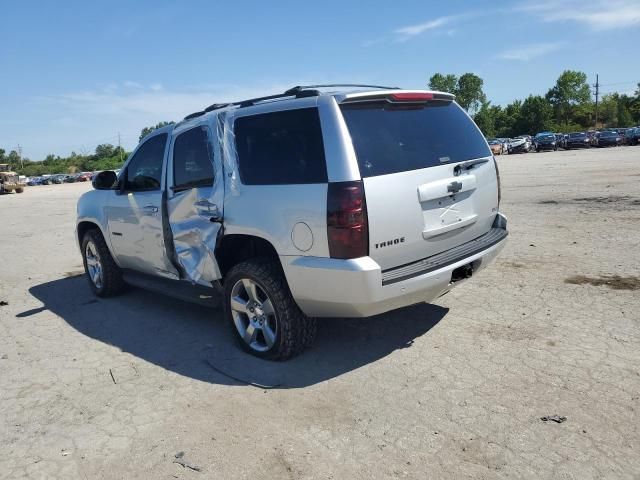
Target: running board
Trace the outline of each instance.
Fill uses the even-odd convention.
[[[220,307],[222,298],[221,291],[217,288],[204,286],[197,284],[194,285],[184,280],[175,280],[158,277],[128,269],[123,269],[123,277],[125,282],[137,287],[184,301],[214,308]]]

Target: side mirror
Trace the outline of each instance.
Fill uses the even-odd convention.
[[[117,181],[117,177],[115,172],[109,170],[107,171],[103,171],[94,176],[92,183],[94,189],[99,190],[108,190],[113,189]]]

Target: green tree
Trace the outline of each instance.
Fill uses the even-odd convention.
[[[4,149],[0,149],[0,163],[3,163],[6,157],[5,156],[6,151]]]
[[[535,96],[529,95],[520,106],[515,123],[516,129],[521,132],[533,134],[544,131],[548,131],[553,129],[553,108],[546,99],[540,96]]]
[[[429,79],[429,88],[433,90],[451,93],[455,94],[458,80],[455,74],[450,74],[444,75],[440,73],[436,73]]]
[[[139,141],[140,141],[146,136],[155,130],[159,128],[176,123],[172,121],[166,122],[168,121],[162,121],[160,122],[154,126],[148,127],[146,127],[142,129],[139,137]]]
[[[634,120],[627,105],[625,101],[619,101],[617,106],[618,108],[618,122],[617,126],[622,127],[630,127],[634,125]]]
[[[475,112],[486,101],[486,97],[483,91],[483,80],[478,76],[472,73],[464,73],[458,80],[456,88],[456,101],[466,110],[470,112]]]
[[[553,105],[557,119],[567,125],[571,122],[575,106],[578,105],[589,103],[591,98],[591,93],[586,74],[578,71],[566,70],[561,74],[556,83],[548,92],[546,96],[547,100]]]
[[[480,108],[473,118],[475,122],[480,129],[486,137],[494,137],[496,133],[495,123],[496,117],[495,112],[489,102],[485,101]]]
[[[95,149],[95,157],[99,159],[100,158],[109,158],[113,156],[114,156],[116,147],[110,144],[99,144]]]
[[[16,169],[20,166],[21,160],[20,156],[17,151],[13,150],[12,150],[6,158],[6,163],[9,163],[12,169]]]
[[[448,74],[444,75],[436,72],[429,80],[429,88],[433,90],[438,90],[451,93],[456,96],[456,101],[466,110],[471,113],[476,113],[486,100],[486,97],[483,91],[483,79],[472,73],[466,73],[458,77],[452,74]]]

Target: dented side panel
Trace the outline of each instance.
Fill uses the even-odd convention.
[[[215,127],[204,121],[198,124],[191,124],[176,128],[172,134],[167,175],[167,214],[175,252],[174,259],[184,278],[194,283],[210,286],[212,282],[222,277],[214,254],[217,240],[222,228],[224,189],[224,174],[217,135],[213,133]],[[170,188],[174,185],[173,164],[174,145],[177,137],[192,128],[206,129],[208,139],[210,158],[213,165],[214,179],[212,186],[197,187],[182,191],[174,191]]]

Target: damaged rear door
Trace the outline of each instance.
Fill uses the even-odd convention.
[[[169,155],[166,196],[166,223],[170,231],[165,233],[173,240],[168,254],[173,256],[173,261],[181,272],[182,277],[195,283],[211,286],[211,282],[221,278],[220,270],[214,255],[217,238],[222,226],[224,182],[220,156],[214,154],[216,141],[206,122],[196,126],[187,126],[174,130]]]

